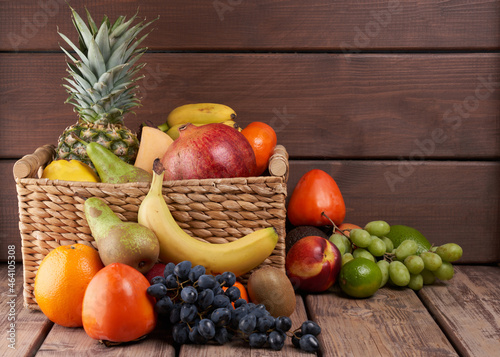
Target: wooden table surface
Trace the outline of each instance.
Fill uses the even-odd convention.
[[[313,319],[323,328],[319,337],[321,348],[318,356],[498,356],[500,351],[500,266],[457,266],[455,276],[451,281],[424,287],[420,292],[416,293],[409,289],[382,288],[373,297],[366,299],[352,299],[345,296],[336,288],[324,293],[304,296],[298,295],[296,311],[292,316],[293,328],[300,326],[302,320]],[[288,356],[313,355],[295,349],[288,338],[282,351],[276,352],[266,349],[250,349],[245,342],[238,341],[223,346],[213,345],[197,346],[191,345],[175,346],[167,330],[158,328],[149,336],[138,343],[113,347],[107,347],[88,337],[82,328],[66,328],[53,324],[40,312],[27,310],[23,307],[22,288],[22,265],[16,265],[16,280],[12,292],[9,287],[7,264],[2,264],[0,268],[2,320],[1,325],[2,337],[0,347],[0,356],[69,356],[82,355],[117,356],[185,356],[190,357],[213,356]],[[15,340],[9,341],[11,324],[15,323]]]

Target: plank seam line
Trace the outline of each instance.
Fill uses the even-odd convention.
[[[303,305],[305,310],[307,319],[310,320],[315,321],[312,317],[309,304],[308,304],[307,300],[303,294],[298,294],[302,300]],[[320,348],[317,352],[317,357],[323,357],[323,350],[324,346],[321,344],[321,340],[320,343]]]
[[[185,54],[273,54],[339,54],[346,55],[345,51],[338,49],[327,50],[313,49],[277,49],[272,48],[268,49],[228,49],[224,50],[206,49],[165,50],[149,50],[145,53]],[[421,49],[382,49],[378,50],[372,49],[362,49],[350,54],[351,56],[370,54],[500,54],[500,49],[475,48],[467,49],[441,49],[423,48]],[[16,50],[1,49],[0,54],[8,53],[19,54],[65,54],[60,50]],[[72,50],[68,53],[74,53]]]
[[[297,162],[302,161],[327,162],[328,161],[351,162],[366,162],[364,161],[372,162],[376,161],[381,162],[393,163],[413,161],[409,158],[400,157],[396,158],[370,157],[362,158],[351,158],[347,157],[339,158],[333,157],[329,158],[317,157],[289,157],[289,162],[293,161]],[[500,158],[456,158],[452,159],[440,158],[433,158],[424,160],[420,163],[469,163],[473,164],[478,163],[487,163],[500,164]],[[0,162],[16,161],[22,158],[20,157],[0,157]]]
[[[54,323],[48,319],[47,318],[46,324],[42,327],[40,337],[35,340],[35,341],[29,350],[27,355],[31,356],[35,356],[39,351],[54,326]]]
[[[420,294],[416,291],[415,294],[427,311],[434,321],[438,326],[441,330],[443,334],[451,345],[459,357],[464,357],[464,355],[460,353],[460,349],[453,337],[449,334],[448,334],[445,328],[444,324],[433,311],[430,307],[430,304],[426,303],[425,299],[421,298]],[[446,318],[445,316],[442,317]]]

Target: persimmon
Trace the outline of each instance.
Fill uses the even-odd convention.
[[[84,295],[82,318],[84,330],[92,339],[114,342],[127,342],[135,340],[151,332],[156,327],[156,314],[154,308],[155,302],[154,298],[148,295],[146,291],[150,284],[143,274],[130,266],[120,263],[113,263],[100,270],[90,282]]]
[[[288,204],[287,212],[290,223],[295,226],[307,225],[316,226],[322,226],[331,224],[330,219],[338,226],[343,222],[346,213],[346,209],[343,197],[337,184],[333,178],[327,173],[319,169],[314,169],[305,173],[298,182],[293,191]]]

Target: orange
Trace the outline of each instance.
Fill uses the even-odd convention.
[[[255,176],[261,175],[266,170],[270,158],[274,151],[274,149],[277,143],[277,136],[273,128],[267,124],[262,122],[252,122],[245,127],[242,131],[242,133],[247,139],[252,147],[256,157],[257,169]]]
[[[244,286],[244,285],[237,281],[238,282],[235,282],[234,286],[238,287],[238,288],[240,291],[240,298],[246,300],[248,304],[248,302],[250,302],[248,294],[246,289]],[[227,287],[223,287],[223,290],[226,291],[227,289]],[[234,302],[233,305],[234,307]]]
[[[235,284],[233,285],[237,286],[240,291],[240,297],[250,303],[249,298],[247,291],[243,285],[239,282],[235,282]]]
[[[82,244],[69,245],[61,246],[51,251],[41,262],[35,278],[34,293],[37,303],[43,313],[53,322],[62,326],[69,327],[78,327],[83,326],[82,321],[82,310],[84,294],[88,284],[97,272],[104,267],[101,261],[97,250],[89,246]]]

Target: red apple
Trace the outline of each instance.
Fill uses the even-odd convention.
[[[164,270],[166,265],[163,263],[156,263],[145,275],[145,276],[150,283],[153,278],[157,276],[163,276]]]
[[[340,252],[336,246],[328,240],[322,237],[316,236],[309,236],[301,239],[291,247],[286,257],[286,263],[285,265],[287,274],[295,289],[310,292],[321,292],[326,290],[334,284],[340,271],[342,257]]]

